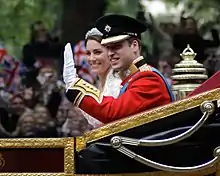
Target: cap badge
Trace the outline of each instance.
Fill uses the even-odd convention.
[[[107,32],[110,32],[111,28],[109,25],[106,25],[104,30]]]

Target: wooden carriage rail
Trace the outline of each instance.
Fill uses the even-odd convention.
[[[192,109],[199,106],[205,101],[213,101],[220,100],[220,88],[218,88],[189,98],[182,100],[163,106],[147,111],[128,117],[115,122],[111,123],[108,124],[86,133],[85,134],[84,136],[76,138],[76,151],[80,151],[85,148],[87,143],[95,141],[127,130],[130,129],[134,128],[153,121],[168,117],[168,116],[185,111],[186,110]]]

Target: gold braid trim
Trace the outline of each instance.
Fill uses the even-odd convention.
[[[137,58],[131,63],[135,64],[144,59],[144,58],[145,57],[141,56]]]
[[[80,104],[82,100],[85,95],[87,96],[91,96],[93,98],[99,103],[102,101],[103,96],[100,90],[99,90],[94,86],[90,84],[84,80],[79,78],[78,81],[77,81],[68,89],[71,90],[78,90],[79,92],[76,97],[73,103],[74,105],[78,107]]]
[[[146,64],[142,65],[140,68],[139,66],[139,70],[142,72],[147,71],[152,71],[152,67]]]

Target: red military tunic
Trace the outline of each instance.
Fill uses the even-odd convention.
[[[116,120],[130,116],[156,107],[170,103],[171,99],[168,90],[164,81],[161,77],[150,69],[144,69],[140,70],[136,70],[136,72],[127,77],[122,83],[122,86],[127,83],[129,84],[125,92],[120,96],[116,99],[112,97],[108,96],[102,96],[100,91],[91,85],[80,79],[67,91],[67,95],[68,99],[74,103],[74,104],[93,117],[105,123],[111,122]],[[149,68],[149,66],[146,67]]]

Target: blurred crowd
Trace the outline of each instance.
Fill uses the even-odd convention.
[[[83,116],[80,111],[73,107],[66,99],[64,95],[65,91],[61,76],[62,70],[63,51],[64,47],[57,36],[52,37],[46,28],[43,22],[37,21],[31,27],[31,34],[30,41],[23,48],[22,66],[26,69],[21,74],[20,80],[16,90],[9,91],[4,83],[4,77],[0,75],[0,138],[27,137],[55,137],[78,136],[83,134],[87,131],[92,130],[92,127]],[[186,48],[187,44],[197,53],[196,60],[206,66],[209,76],[213,75],[220,68],[219,55],[220,51],[219,47],[220,43],[218,32],[213,28],[209,29],[212,35],[212,39],[208,40],[204,39],[199,32],[196,21],[193,17],[181,18],[180,24],[166,23],[156,24],[150,15],[151,22],[150,33],[153,40],[153,50],[151,55],[145,55],[147,60],[154,66],[158,68],[168,80],[172,83],[171,77],[173,68],[175,64],[181,61],[180,53]],[[89,72],[89,67],[86,65],[85,60],[79,60],[77,69],[81,76],[91,83],[96,85],[96,76]],[[74,49],[75,57],[84,50],[80,42]]]
[[[153,49],[151,58],[152,65],[156,66],[171,82],[172,69],[175,65],[175,64],[179,63],[182,59],[180,55],[187,46],[189,44],[196,54],[195,60],[196,60],[200,63],[204,64],[207,70],[207,75],[211,76],[220,69],[219,55],[220,47],[220,41],[218,32],[214,24],[210,25],[210,28],[208,32],[210,37],[209,39],[205,39],[201,34],[196,20],[192,17],[181,17],[179,24],[173,23],[163,23],[157,24],[151,15],[149,18],[151,22],[150,35],[153,41]]]
[[[19,72],[20,78],[16,87],[13,91],[9,91],[7,84],[4,83],[4,76],[2,75],[2,79],[0,87],[0,138],[23,137],[57,137],[82,135],[86,131],[91,130],[91,127],[81,113],[81,112],[73,107],[70,102],[65,99],[64,92],[64,86],[61,78],[63,54],[63,47],[58,37],[52,37],[47,30],[43,22],[37,20],[31,27],[31,40],[23,48],[23,58],[20,69],[23,71]],[[9,65],[15,65],[13,59],[7,59],[8,57],[3,58],[4,59],[5,69]]]

